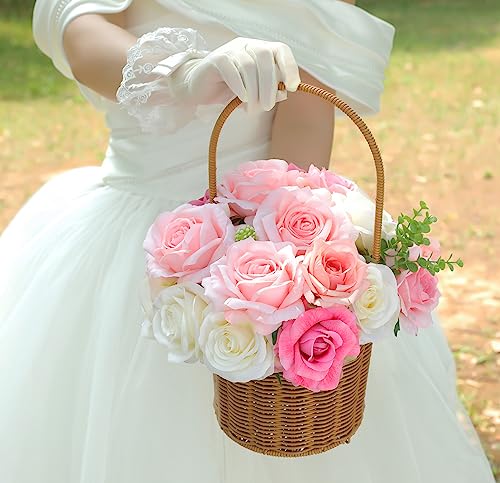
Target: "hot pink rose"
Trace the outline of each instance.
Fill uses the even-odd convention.
[[[416,272],[405,271],[396,277],[398,285],[398,292],[401,304],[400,321],[401,327],[407,331],[416,335],[419,328],[429,327],[433,322],[431,313],[437,306],[439,301],[440,293],[437,287],[438,282],[437,277],[431,275],[427,270],[421,268]]]
[[[346,357],[358,357],[360,349],[355,315],[344,306],[337,305],[327,308],[316,308],[306,311],[294,320],[286,321],[279,332],[275,352],[279,359],[278,368],[281,363],[284,378],[296,386],[303,386],[315,392],[333,390],[338,386],[341,376],[344,361]]]
[[[201,206],[195,206],[188,204],[183,204],[171,212],[167,212],[160,214],[148,231],[144,244],[147,255],[148,271],[151,277],[179,277],[182,281],[201,282],[202,278],[209,274],[209,265],[223,256],[227,249],[234,241],[235,229],[229,217],[229,211],[226,206],[214,204],[208,204]]]
[[[291,242],[296,246],[301,254],[317,239],[329,241],[338,240],[355,240],[358,234],[349,217],[342,208],[335,206],[330,192],[325,189],[312,190],[308,188],[284,187],[276,190],[269,194],[258,208],[255,217],[251,221],[255,229],[258,239],[276,242]]]
[[[346,304],[354,301],[359,293],[365,290],[368,286],[367,275],[367,265],[362,257],[358,253],[354,242],[342,241],[330,243],[317,239],[305,255],[303,263],[305,271],[306,289],[304,294],[307,301],[319,306],[326,307],[339,303]]]
[[[343,195],[350,191],[355,191],[359,189],[355,183],[348,179],[338,175],[327,169],[323,168],[320,169],[312,164],[311,164],[307,172],[296,170],[291,170],[288,174],[288,184],[291,186],[318,188],[326,188],[332,193],[338,193]]]
[[[289,244],[281,243],[277,244],[267,241],[258,241],[248,238],[232,245],[228,250],[226,255],[210,267],[211,275],[202,281],[206,295],[213,303],[215,310],[224,311],[226,319],[229,323],[252,322],[258,333],[268,335],[278,328],[283,321],[296,317],[305,310],[301,297],[303,293],[303,274],[296,256],[296,248]]]
[[[235,170],[225,175],[218,189],[220,195],[215,199],[221,203],[229,203],[233,212],[242,217],[253,215],[261,202],[268,194],[279,187],[287,185],[287,178],[288,164],[285,160],[272,159],[268,160],[261,160],[244,163]]]

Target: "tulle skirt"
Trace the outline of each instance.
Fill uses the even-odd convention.
[[[143,239],[150,224],[161,210],[175,208],[181,201],[167,201],[115,189],[102,182],[100,168],[83,168],[60,175],[43,187],[24,207],[0,238],[0,482],[7,483],[301,483],[305,481],[331,483],[491,483],[494,479],[475,432],[456,395],[454,361],[438,323],[415,338],[406,334],[375,344],[370,372],[364,423],[349,444],[320,455],[294,459],[281,459],[251,453],[232,442],[218,428],[212,408],[212,377],[201,365],[174,365],[167,362],[160,345],[140,337],[141,312],[138,295],[144,272]]]

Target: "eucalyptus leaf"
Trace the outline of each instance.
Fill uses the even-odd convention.
[[[284,384],[283,383],[282,378],[280,373],[275,373],[276,376],[278,380],[280,385]]]
[[[419,267],[418,267],[417,263],[413,262],[408,262],[408,269],[412,272],[414,273],[418,271]]]

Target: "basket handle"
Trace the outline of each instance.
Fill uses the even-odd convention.
[[[300,83],[296,90],[317,96],[332,104],[343,112],[352,120],[364,137],[370,149],[375,164],[376,174],[376,190],[374,230],[372,256],[375,261],[379,262],[380,256],[384,194],[384,171],[383,164],[380,152],[376,142],[371,132],[365,123],[355,111],[350,106],[333,94],[323,89],[303,83]],[[216,160],[217,148],[220,135],[223,126],[230,115],[242,102],[237,96],[231,101],[230,101],[221,113],[216,121],[211,135],[209,148],[208,163],[209,184],[210,202],[213,203],[217,193],[216,168]],[[286,90],[285,85],[280,81],[279,90]]]

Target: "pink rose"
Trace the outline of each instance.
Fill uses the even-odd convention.
[[[430,245],[415,245],[409,248],[409,260],[416,261],[420,257],[427,259],[431,256],[430,261],[437,261],[439,258],[441,253],[441,249],[439,241],[435,238],[429,237]]]
[[[326,307],[339,303],[346,304],[355,301],[359,292],[363,292],[369,285],[367,278],[367,265],[362,257],[358,253],[354,242],[342,241],[330,243],[317,239],[306,253],[303,262],[305,273],[306,289],[304,294],[307,301],[319,306]]]
[[[441,254],[441,248],[439,240],[433,237],[429,237],[430,245],[420,245],[421,255],[424,258],[429,259],[431,256],[430,261],[434,261],[438,260]]]
[[[226,255],[210,267],[211,275],[202,281],[206,295],[213,303],[215,310],[224,311],[226,320],[234,324],[251,321],[258,333],[268,335],[278,328],[283,321],[296,317],[305,310],[301,297],[303,293],[303,274],[296,256],[296,248],[289,244],[281,243],[277,244],[267,241],[258,241],[248,238],[230,246]]]
[[[355,315],[344,306],[337,305],[327,308],[316,308],[306,311],[294,320],[285,321],[279,332],[275,352],[279,358],[279,364],[275,364],[278,368],[281,363],[284,378],[296,386],[303,386],[315,392],[333,390],[338,386],[341,376],[344,361],[346,357],[358,357],[360,349]]]
[[[357,191],[358,187],[354,182],[336,174],[325,168],[320,169],[312,164],[311,164],[307,172],[296,170],[291,170],[288,174],[288,184],[292,186],[316,188],[326,188],[332,193],[338,193],[344,195],[349,191]]]
[[[197,199],[189,201],[189,204],[196,206],[201,206],[210,202],[210,192],[208,188],[205,192],[205,194],[201,197]]]
[[[416,272],[405,271],[396,277],[398,288],[398,293],[401,305],[401,310],[399,320],[402,328],[411,333],[416,335],[419,328],[429,327],[433,322],[431,313],[437,306],[439,301],[440,293],[437,287],[438,282],[437,277],[431,275],[427,270],[421,268]]]
[[[147,255],[148,271],[151,277],[177,277],[185,281],[200,283],[203,277],[209,275],[209,265],[223,256],[227,249],[234,241],[235,230],[228,215],[229,211],[227,207],[214,204],[208,204],[201,206],[195,206],[188,204],[183,204],[171,212],[167,212],[160,214],[148,231],[144,244]]]
[[[276,159],[262,160],[244,163],[235,170],[228,173],[223,177],[223,180],[218,189],[220,195],[215,199],[221,203],[229,203],[230,207],[234,213],[242,217],[253,215],[259,205],[268,194],[279,187],[287,185],[287,178],[288,162]]]
[[[304,172],[306,171],[302,168],[298,166],[293,163],[288,163],[288,171],[295,171]]]
[[[276,190],[269,194],[258,208],[255,217],[251,221],[255,229],[258,239],[276,242],[291,242],[296,246],[301,254],[318,238],[327,241],[340,240],[355,240],[358,234],[347,214],[339,207],[335,206],[330,192],[325,189],[312,190],[308,188],[284,187]]]

